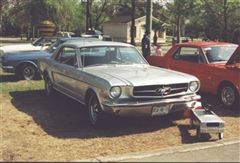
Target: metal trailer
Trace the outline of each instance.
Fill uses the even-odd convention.
[[[196,128],[197,138],[200,138],[202,133],[217,133],[219,138],[219,139],[223,139],[224,133],[224,124],[225,122],[218,116],[212,111],[211,111],[207,109],[194,109],[196,110],[192,110],[192,114],[191,116],[190,123],[191,127]]]

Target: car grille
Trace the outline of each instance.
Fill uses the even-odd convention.
[[[219,123],[207,123],[207,127],[219,127]]]
[[[133,96],[136,97],[164,97],[166,96],[173,95],[185,92],[188,90],[188,83],[180,83],[182,84],[178,84],[162,85],[158,85],[142,86],[134,87],[133,92]]]

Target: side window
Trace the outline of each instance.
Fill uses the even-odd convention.
[[[77,65],[76,52],[74,48],[70,47],[63,47],[59,52],[58,56],[57,56],[56,60],[61,63],[64,64],[72,66],[75,66],[76,68]]]
[[[189,62],[202,63],[203,63],[203,61],[200,50],[199,48],[189,47],[181,47],[181,49],[180,47],[174,55],[173,58],[176,60],[181,60]]]

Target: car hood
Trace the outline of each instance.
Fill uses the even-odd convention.
[[[25,43],[25,44],[9,45],[4,46],[0,47],[0,50],[4,52],[3,53],[13,52],[20,51],[25,51],[38,50],[42,50],[46,49],[46,46],[34,46],[30,43]]]
[[[171,84],[184,83],[188,83],[191,81],[198,81],[198,79],[194,76],[187,74],[167,69],[161,68],[156,67],[148,65],[111,65],[107,66],[99,66],[86,68],[83,70],[93,75],[95,75],[108,81],[112,85],[129,85],[133,86],[152,85]]]
[[[227,62],[223,62],[221,63],[213,63],[209,64],[209,66],[218,68],[223,69],[227,68],[228,69],[234,69],[239,71],[240,69],[240,63],[234,63],[234,62],[230,64],[227,64]]]
[[[49,53],[46,51],[41,50],[41,51],[39,50],[37,51],[28,51],[14,52],[10,52],[3,55],[2,58],[6,59],[5,60],[26,59],[37,58],[46,57],[50,57],[51,55],[51,53]]]

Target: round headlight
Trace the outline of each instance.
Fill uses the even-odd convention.
[[[194,92],[198,91],[198,90],[200,86],[199,82],[195,81],[191,81],[193,82],[190,82],[189,87],[190,91]]]
[[[113,87],[110,89],[110,95],[114,98],[116,98],[120,96],[121,94],[121,88],[117,86]]]

